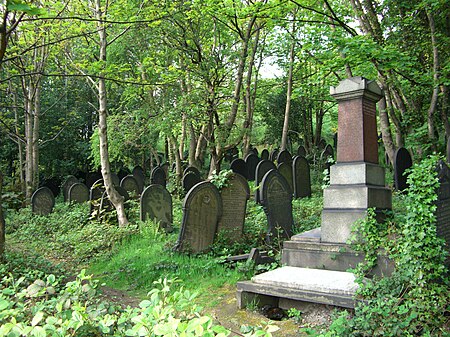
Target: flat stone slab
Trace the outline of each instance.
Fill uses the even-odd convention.
[[[354,308],[355,304],[354,296],[358,286],[355,282],[355,277],[352,273],[335,271],[294,267],[286,266],[253,277],[251,281],[238,282],[237,287],[238,307],[243,308],[249,303],[260,297],[264,299],[270,298],[278,302],[280,298],[298,301],[326,304],[350,308]]]
[[[294,288],[297,290],[305,290],[330,294],[354,296],[354,295],[359,286],[355,283],[355,276],[353,273],[337,271],[303,268],[286,266],[252,277],[252,283],[288,288]]]
[[[320,227],[292,236],[291,239],[293,241],[300,241],[304,242],[305,241],[320,242],[321,240],[321,228]]]

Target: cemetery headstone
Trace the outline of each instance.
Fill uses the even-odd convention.
[[[159,166],[158,166],[154,168],[151,173],[151,184],[157,184],[161,185],[165,187],[166,185],[166,175],[163,169]]]
[[[142,193],[145,183],[145,175],[144,170],[141,166],[137,166],[133,169],[132,174],[132,176],[135,178],[137,183],[138,183],[139,189],[139,193]]]
[[[196,167],[190,166],[188,166],[183,172],[183,176],[184,176],[189,173],[190,173],[190,172],[194,174],[200,179],[201,177],[201,175],[199,171]]]
[[[183,216],[181,229],[178,241],[176,247],[177,250],[196,253],[206,250],[214,241],[218,221],[222,214],[222,202],[220,194],[216,187],[208,181],[204,181],[197,184],[189,191],[185,198],[183,205]]]
[[[279,152],[279,150],[277,149],[273,149],[270,154],[270,160],[273,162],[275,162],[277,159]]]
[[[225,156],[224,156],[226,161],[230,163],[235,159],[238,158],[239,151],[238,150],[236,147],[232,147],[234,148],[229,149],[225,152]]]
[[[407,174],[405,174],[405,171],[412,166],[412,159],[409,151],[405,148],[402,147],[397,149],[394,158],[395,158],[394,169],[394,181],[396,190],[400,191],[404,191],[408,188],[407,179]]]
[[[446,163],[439,161],[437,168],[438,172],[438,176],[440,184],[439,188],[437,192],[438,198],[436,202],[437,209],[436,210],[436,224],[437,236],[445,240],[445,248],[448,254],[445,262],[446,266],[450,266],[450,170]]]
[[[293,192],[294,198],[298,198],[309,197],[311,196],[311,188],[310,171],[310,167],[307,159],[303,156],[296,156],[294,159],[292,168],[293,172]]]
[[[198,175],[191,171],[188,171],[183,177],[182,181],[182,185],[185,192],[186,193],[188,193],[192,187],[201,182],[201,178]]]
[[[55,199],[52,191],[47,187],[41,187],[34,192],[31,198],[32,212],[38,215],[47,215],[51,213],[55,204]]]
[[[256,167],[260,160],[259,158],[256,154],[252,153],[251,153],[246,156],[245,161],[247,166],[248,174],[248,180],[250,181],[254,181],[255,179],[255,175]]]
[[[82,203],[88,201],[89,199],[89,190],[85,184],[81,183],[74,183],[70,188],[68,192],[68,202],[78,203]]]
[[[247,201],[250,196],[250,189],[247,180],[239,174],[234,173],[229,179],[228,183],[220,192],[222,199],[222,215],[219,220],[217,232],[219,233],[223,231],[227,238],[237,240],[241,237],[243,233]]]
[[[273,169],[277,170],[275,165],[272,161],[268,160],[261,160],[258,164],[256,168],[255,175],[255,185],[257,188],[255,192],[255,202],[259,204],[260,202],[260,193],[261,183],[263,178],[266,173]]]
[[[140,195],[139,185],[134,176],[130,175],[128,175],[121,180],[120,187],[122,187],[130,194],[135,196],[136,197]]]
[[[268,150],[267,149],[263,149],[261,153],[261,160],[269,160],[270,156],[270,154]]]
[[[120,179],[117,174],[113,173],[111,173],[111,178],[114,186],[120,186]]]
[[[165,174],[165,176],[166,182],[169,176],[170,166],[171,165],[167,162],[166,162],[162,164],[161,167],[163,170]]]
[[[338,133],[336,133],[338,132],[334,133],[333,138],[333,148],[337,149],[335,148],[337,148],[338,140]]]
[[[65,202],[68,201],[68,194],[70,187],[74,184],[79,182],[79,181],[75,176],[69,175],[64,182],[62,186],[63,193],[63,197]]]
[[[291,190],[292,193],[293,189],[293,174],[292,165],[288,163],[284,162],[278,164],[277,169],[280,174],[286,179]]]
[[[93,183],[90,189],[89,199],[90,201],[90,212],[93,213],[93,211],[99,211],[100,207],[100,204],[102,196],[105,190],[103,179],[99,179]]]
[[[131,173],[131,175],[135,176],[136,177],[138,175],[144,178],[145,176],[144,169],[140,166],[138,165],[134,167]]]
[[[319,150],[322,151],[324,150],[327,144],[326,140],[322,138],[319,142],[317,147],[318,147]]]
[[[277,157],[277,164],[286,163],[290,165],[292,162],[292,156],[288,150],[284,150],[280,152]]]
[[[152,184],[146,188],[143,192],[141,196],[140,203],[140,217],[141,221],[145,221],[149,218],[157,223],[159,223],[160,227],[169,232],[173,231],[172,222],[173,224],[172,202],[172,198],[170,194],[163,185],[156,184]]]
[[[230,166],[230,168],[233,172],[241,175],[245,178],[248,179],[248,170],[247,163],[242,159],[238,158],[233,160]]]
[[[252,153],[256,155],[257,156],[259,156],[259,153],[257,148],[251,148],[249,152],[250,153]]]
[[[297,154],[298,156],[302,156],[305,157],[306,155],[306,148],[302,145],[300,145],[297,150]]]
[[[332,162],[329,161],[334,159],[334,151],[331,145],[327,144],[324,150],[322,151],[321,156],[321,161],[323,165],[323,168],[327,170],[328,172],[328,176],[330,173],[330,167],[332,163]]]
[[[268,225],[268,240],[272,241],[277,238],[290,238],[293,234],[292,228],[293,226],[292,203],[292,192],[285,178],[276,170],[271,170],[263,177],[261,192],[261,204],[262,204],[267,217]]]
[[[110,200],[107,194],[106,190],[105,190],[102,195],[100,203],[100,212],[110,212],[114,210],[114,206]],[[129,200],[129,195],[128,193],[123,187],[119,186],[115,186],[116,191],[124,198],[124,202],[128,200]]]

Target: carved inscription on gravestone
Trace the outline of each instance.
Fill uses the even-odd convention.
[[[145,189],[141,196],[140,203],[140,217],[141,221],[146,221],[148,218],[160,224],[160,227],[168,231],[172,230],[173,217],[172,212],[172,198],[170,194],[163,185],[156,184],[152,184]]]
[[[271,241],[277,238],[290,238],[293,234],[292,229],[293,225],[292,204],[292,193],[288,184],[284,177],[277,170],[270,170],[264,177],[262,182],[261,197],[261,204],[262,204],[268,220],[268,240]]]
[[[68,193],[68,201],[70,202],[77,203],[81,203],[85,202],[89,200],[89,190],[85,184],[81,183],[76,183],[71,186]]]
[[[53,209],[55,202],[54,196],[52,192],[49,188],[45,187],[41,187],[34,192],[31,198],[32,210],[33,214],[43,215],[47,215],[51,213]]]
[[[176,249],[183,251],[187,251],[195,253],[206,250],[213,242],[216,232],[218,220],[222,214],[222,202],[220,194],[216,187],[208,181],[204,181],[194,186],[188,193],[185,198],[183,205],[183,214],[182,225]]]
[[[229,179],[227,186],[223,187],[220,193],[222,198],[223,212],[218,224],[218,232],[225,231],[225,235],[229,238],[238,239],[242,236],[244,225],[247,201],[250,195],[249,185],[246,179],[240,175],[234,173]]]

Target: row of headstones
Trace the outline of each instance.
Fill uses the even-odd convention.
[[[226,231],[226,235],[235,240],[239,240],[243,234],[247,201],[250,195],[247,179],[239,174],[233,173],[225,187],[220,191],[209,181],[198,182],[188,193],[183,201],[183,215],[182,224],[176,248],[177,250],[197,253],[205,250],[213,244],[217,234],[222,231]],[[267,239],[271,240],[276,237],[289,238],[292,234],[293,221],[292,210],[292,192],[286,179],[275,169],[271,169],[263,176],[261,187],[259,191],[259,198],[267,217],[268,224]]]

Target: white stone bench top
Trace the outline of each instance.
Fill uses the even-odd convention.
[[[328,270],[303,268],[286,266],[253,277],[252,282],[259,285],[275,286],[297,290],[310,291],[331,294],[335,294],[353,296],[358,288],[358,286],[355,282],[355,278],[354,274],[347,272],[334,271]]]

